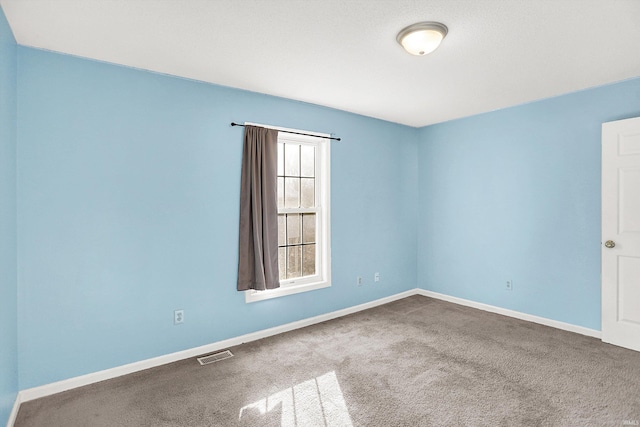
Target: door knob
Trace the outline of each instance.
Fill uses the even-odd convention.
[[[608,248],[614,248],[615,246],[615,242],[611,240],[609,240],[605,242],[605,247]]]

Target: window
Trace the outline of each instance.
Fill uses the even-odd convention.
[[[330,226],[329,195],[330,187],[329,164],[329,139],[280,132],[278,136],[278,163],[277,172],[278,204],[278,256],[281,288],[264,291],[246,291],[246,301],[250,302],[322,288],[330,286]]]

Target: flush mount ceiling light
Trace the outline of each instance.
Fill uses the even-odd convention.
[[[420,56],[428,54],[436,50],[444,38],[447,34],[448,30],[446,26],[440,23],[434,22],[421,22],[409,26],[400,31],[397,36],[397,42],[409,53],[413,55]]]

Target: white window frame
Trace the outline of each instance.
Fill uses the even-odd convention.
[[[249,303],[325,288],[331,286],[330,195],[330,140],[326,138],[331,135],[301,130],[264,125],[245,122],[245,125],[254,125],[279,130],[278,142],[290,142],[303,145],[314,145],[316,149],[316,207],[312,209],[301,209],[305,211],[315,211],[318,216],[316,235],[317,235],[316,250],[316,275],[312,276],[284,280],[280,280],[281,288],[261,291],[251,290],[245,291],[245,302]],[[298,209],[279,209],[278,213],[295,213],[301,211]],[[286,132],[306,133],[314,136],[290,134]]]

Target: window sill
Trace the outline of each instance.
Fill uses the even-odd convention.
[[[328,281],[318,282],[282,287],[276,289],[261,291],[249,290],[251,291],[245,291],[245,302],[250,303],[295,294],[330,287],[331,283]]]

